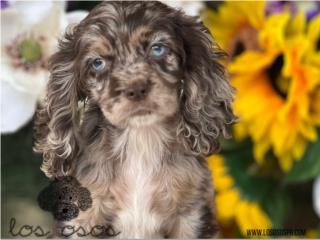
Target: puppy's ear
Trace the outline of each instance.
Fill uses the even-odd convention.
[[[59,50],[50,58],[49,69],[51,75],[47,87],[47,93],[45,105],[38,111],[35,124],[36,134],[35,152],[43,153],[44,160],[41,169],[48,177],[59,177],[68,174],[71,165],[71,161],[78,152],[79,148],[77,136],[79,122],[78,111],[78,102],[81,98],[81,91],[79,73],[77,66],[77,55],[79,51],[79,44],[76,27],[72,32],[65,34],[64,38],[59,41]]]
[[[53,209],[54,204],[55,200],[53,197],[53,190],[52,185],[50,185],[42,190],[39,194],[37,198],[37,201],[40,208],[46,211],[52,211]]]
[[[88,189],[84,188],[85,187],[80,187],[78,193],[78,206],[83,212],[92,206],[92,200],[91,195]]]
[[[181,98],[181,107],[182,119],[177,133],[182,136],[182,140],[185,146],[192,150],[193,154],[207,155],[211,154],[219,149],[219,136],[228,137],[227,126],[235,120],[231,105],[233,100],[233,96],[234,90],[231,86],[227,78],[224,67],[217,61],[225,55],[217,45],[206,27],[199,21],[195,18],[181,15],[178,21],[178,31],[183,42],[184,52],[185,56],[184,63],[184,78],[182,84],[183,94]]]

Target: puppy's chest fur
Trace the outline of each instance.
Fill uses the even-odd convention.
[[[142,128],[138,129],[130,129],[124,132],[115,145],[115,152],[120,152],[120,160],[122,163],[119,169],[119,175],[114,186],[116,189],[123,184],[125,191],[117,197],[122,199],[119,201],[124,203],[118,214],[114,223],[120,228],[124,237],[129,236],[136,238],[143,238],[147,236],[151,237],[153,233],[159,231],[159,217],[155,210],[151,209],[154,207],[154,197],[160,190],[158,185],[162,180],[160,176],[163,169],[162,162],[165,152],[165,143],[169,142],[167,132],[160,128]]]
[[[179,236],[179,230],[173,226],[177,225],[184,228],[185,237],[197,237],[194,230],[199,226],[203,207],[207,204],[207,199],[212,200],[212,196],[202,189],[211,189],[209,176],[194,158],[186,157],[177,151],[173,151],[171,135],[164,127],[158,127],[150,127],[127,129],[120,135],[114,137],[110,145],[110,152],[106,155],[107,150],[94,148],[88,150],[79,163],[76,175],[80,182],[91,191],[93,199],[93,208],[79,216],[78,223],[83,221],[80,219],[91,219],[90,225],[104,224],[108,219],[116,232],[121,232],[117,237],[124,238],[162,238],[166,235]],[[183,219],[192,218],[185,223],[179,223],[178,216],[186,212],[190,214]],[[95,165],[89,171],[85,168],[90,162]],[[205,186],[206,182],[210,185]]]

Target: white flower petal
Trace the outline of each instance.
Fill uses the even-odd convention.
[[[313,203],[315,211],[320,219],[320,177],[317,177],[315,180],[313,188]]]
[[[0,78],[1,82],[6,82],[18,91],[27,93],[31,93],[34,95],[41,95],[45,89],[49,76],[49,71],[42,69],[37,70],[36,73],[31,73],[27,72],[21,68],[15,68],[11,65],[9,57],[8,57],[3,53],[1,57],[1,64],[0,62],[1,70],[1,74]]]
[[[12,133],[18,130],[22,127],[31,119],[35,112],[36,106],[37,96],[32,94],[18,91],[10,86],[7,82],[1,82],[1,126],[0,130],[1,134]]]
[[[61,17],[61,30],[59,36],[60,37],[62,37],[68,28],[71,27],[71,28],[75,25],[76,25],[88,15],[88,12],[83,10],[76,10],[78,11],[74,11],[66,13]]]
[[[70,24],[76,24],[83,20],[88,14],[88,11],[80,10],[76,11],[73,11],[66,14],[67,20],[69,25]]]
[[[41,21],[37,22],[33,25],[32,30],[34,32],[36,32],[47,37],[55,38],[59,36],[62,25],[62,18],[64,15],[64,7],[59,2],[55,2],[52,6],[49,12],[43,17]]]
[[[53,5],[52,1],[45,0],[47,1],[17,1],[15,2],[13,7],[19,11],[21,18],[22,18],[31,25],[36,23],[40,21],[46,16],[49,15]]]
[[[20,34],[30,28],[30,26],[24,22],[23,22],[19,13],[16,9],[12,8],[7,8],[2,10],[1,11],[1,32],[2,30],[1,37],[1,44],[2,46],[6,45],[10,43]]]
[[[36,36],[40,35],[47,39],[47,43],[44,49],[46,56],[51,55],[56,48],[57,43],[57,39],[60,35],[63,27],[63,16],[65,16],[64,10],[65,8],[65,2],[50,2],[45,4],[39,1],[37,2],[16,2],[14,7],[9,8],[1,11],[1,28],[2,30],[1,41],[2,50],[21,34],[25,35],[31,33]],[[41,15],[37,21],[33,20],[31,22],[26,20],[29,16],[23,16],[27,13],[36,16]],[[40,9],[46,9],[45,14],[40,13],[40,14],[37,13],[38,9],[38,4]],[[26,5],[28,10],[24,10],[22,14],[22,6]]]

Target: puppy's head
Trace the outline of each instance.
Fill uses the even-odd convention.
[[[85,80],[87,94],[98,104],[107,120],[113,125],[123,128],[128,126],[151,124],[163,120],[176,114],[179,108],[179,93],[183,76],[183,63],[186,54],[183,48],[183,36],[177,32],[180,28],[178,18],[183,16],[160,3],[152,2],[143,3],[139,2],[113,3],[103,3],[91,12],[87,19],[78,26],[80,44],[86,49],[78,54],[81,60],[78,66],[81,70],[81,78]]]
[[[208,31],[198,19],[186,15],[159,2],[104,2],[93,9],[89,15],[60,41],[59,50],[51,59],[51,79],[48,85],[47,106],[39,115],[38,128],[45,122],[49,122],[49,128],[39,136],[38,150],[44,153],[46,161],[43,167],[46,172],[59,172],[68,161],[74,157],[78,149],[77,130],[79,122],[77,116],[79,101],[88,98],[100,108],[106,120],[116,127],[123,128],[154,124],[158,124],[174,117],[178,123],[176,132],[178,138],[189,151],[195,154],[206,155],[214,151],[218,145],[217,138],[222,134],[226,137],[226,124],[231,122],[234,118],[230,107],[233,91],[226,78],[223,67],[217,62],[223,54],[219,49]]]

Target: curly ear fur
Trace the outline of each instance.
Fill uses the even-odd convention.
[[[210,34],[208,30],[201,22],[197,22],[196,18],[188,17],[183,15],[178,23],[179,27],[179,34],[183,40],[185,55],[184,64],[183,95],[181,99],[181,111],[182,117],[178,129],[178,135],[182,135],[183,144],[195,154],[208,155],[218,150],[219,146],[219,136],[228,137],[227,125],[232,123],[235,119],[231,106],[233,99],[234,90],[228,80],[223,66],[217,61],[225,55],[219,48]]]
[[[51,74],[49,82],[47,86],[47,93],[45,106],[38,111],[35,124],[36,132],[36,138],[35,151],[43,154],[44,160],[41,169],[48,177],[59,177],[68,174],[71,164],[71,159],[79,152],[79,145],[76,137],[79,123],[77,116],[78,114],[78,102],[81,96],[80,87],[80,81],[76,69],[76,57],[78,52],[79,44],[77,41],[76,30],[71,33],[66,33],[63,39],[59,41],[59,50],[50,58],[49,70]]]

